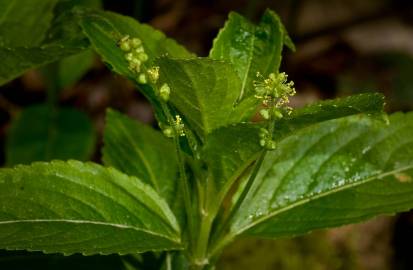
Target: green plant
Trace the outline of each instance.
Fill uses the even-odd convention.
[[[215,40],[209,56],[200,58],[149,26],[118,14],[77,7],[68,17],[75,18],[93,48],[113,71],[132,80],[152,105],[162,132],[138,123],[115,111],[108,109],[104,137],[103,159],[105,166],[77,161],[40,162],[0,170],[0,248],[12,250],[22,249],[52,253],[93,255],[106,254],[135,255],[122,258],[127,269],[143,269],[148,260],[163,269],[211,269],[225,246],[238,237],[244,235],[273,238],[294,236],[318,229],[359,222],[377,215],[407,210],[413,207],[413,135],[413,113],[397,113],[388,117],[383,112],[383,97],[378,94],[363,94],[346,98],[320,102],[294,111],[288,107],[288,98],[295,93],[293,85],[279,69],[283,46],[295,49],[277,15],[268,9],[256,26],[236,13],[231,13],[228,21]],[[258,109],[262,117],[262,122],[249,122]],[[64,37],[74,31],[62,31],[62,42],[74,45]],[[54,50],[48,50],[44,58],[53,58]],[[16,63],[9,59],[11,67]]]

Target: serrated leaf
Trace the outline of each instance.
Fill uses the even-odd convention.
[[[206,161],[207,165],[216,189],[225,195],[234,182],[256,159],[260,152],[263,148],[259,144],[259,129],[263,126],[258,123],[241,123],[220,128],[208,135],[203,151],[203,156]],[[361,113],[368,114],[381,114],[383,110],[384,100],[382,94],[361,94],[339,99],[322,101],[302,108],[294,110],[292,114],[276,122],[275,127],[274,136],[276,140],[280,140],[296,131],[321,122],[333,119]]]
[[[232,90],[240,88],[240,80],[230,64],[220,61],[203,58],[191,59],[187,60],[181,59],[173,59],[162,57],[156,62],[160,69],[160,81],[169,85],[171,89],[170,97],[170,101],[188,122],[201,138],[218,127],[227,125],[231,123],[239,121],[238,116],[234,112],[234,107],[237,97],[237,93]]]
[[[231,236],[244,233],[268,237],[292,236],[316,229],[338,226],[362,221],[380,214],[389,214],[413,208],[413,113],[407,114],[396,114],[390,117],[390,125],[364,116],[355,116],[326,122],[306,128],[289,136],[280,142],[277,150],[268,153],[255,182],[234,218],[230,231]]]
[[[0,46],[17,47],[29,46],[31,47],[39,45],[43,39],[53,17],[53,11],[54,7],[58,1],[56,0],[0,0]]]
[[[166,198],[168,202],[172,203],[176,199],[177,171],[177,162],[174,147],[171,140],[169,140],[160,132],[155,130],[150,127],[133,120],[122,114],[112,110],[108,110],[106,116],[106,123],[104,135],[103,161],[105,165],[112,166],[125,173],[137,177],[154,188],[162,197]]]
[[[242,82],[242,86],[238,90],[239,100],[252,95],[253,91],[253,80],[255,80],[258,71],[264,76],[268,76],[269,73],[278,71],[281,61],[281,56],[283,45],[293,46],[291,40],[285,30],[278,16],[272,10],[266,10],[261,19],[259,25],[255,25],[242,16],[234,12],[230,13],[228,20],[214,41],[213,47],[209,55],[212,59],[220,59],[228,61],[233,64]]]
[[[66,254],[81,253],[88,255],[100,253],[105,254],[117,253],[121,254],[142,252],[150,250],[156,250],[175,249],[180,247],[179,227],[174,216],[163,199],[149,186],[141,182],[138,178],[127,176],[112,168],[105,168],[97,164],[74,161],[65,162],[59,161],[54,161],[50,163],[37,162],[29,166],[19,166],[12,169],[0,169],[0,248],[13,250],[17,249],[36,250],[48,253],[62,253]]]
[[[91,121],[88,118],[84,113],[70,108],[61,108],[56,111],[52,111],[47,105],[36,105],[25,109],[14,119],[8,132],[6,148],[6,161],[7,165],[26,164],[36,161],[49,161],[53,159],[60,159],[64,160],[71,159],[88,160],[93,152],[95,140],[95,136]]]

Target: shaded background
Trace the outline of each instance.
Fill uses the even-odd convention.
[[[206,56],[219,29],[224,23],[230,11],[236,11],[256,22],[267,6],[279,14],[297,47],[297,53],[285,51],[282,68],[296,84],[297,96],[292,99],[292,105],[298,107],[320,99],[339,97],[362,92],[379,91],[387,95],[387,112],[413,110],[413,1],[367,0],[362,1],[348,0],[220,1],[158,0],[154,1],[104,0],[103,8],[134,17],[161,30],[201,56]],[[410,245],[413,241],[413,213],[405,213],[394,217],[383,217],[361,224],[348,226],[332,230],[318,232],[291,240],[284,239],[279,241],[242,239],[233,244],[223,256],[217,269],[367,269],[413,269],[413,258]],[[105,111],[106,107],[112,107],[146,123],[153,124],[154,120],[150,106],[138,92],[133,89],[133,84],[112,73],[95,57],[93,65],[78,82],[60,91],[58,105],[75,107],[84,112],[91,118],[97,136],[93,160],[99,162]],[[5,151],[10,125],[23,108],[46,101],[47,83],[43,71],[34,70],[0,88],[0,163],[4,164],[6,160]]]

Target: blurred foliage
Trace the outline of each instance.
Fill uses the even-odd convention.
[[[411,53],[403,51],[390,51],[365,55],[351,47],[343,53],[342,48],[331,45],[337,40],[343,41],[343,32],[357,27],[358,21],[365,22],[363,16],[371,20],[377,17],[385,18],[392,14],[411,25],[412,1],[321,1],[301,1],[297,0],[279,1],[203,1],[171,0],[155,1],[131,0],[125,1],[103,0],[103,7],[149,22],[185,44],[194,51],[206,55],[214,36],[230,10],[236,10],[255,20],[264,8],[269,7],[276,9],[287,23],[288,30],[299,47],[297,55],[291,55],[283,65],[302,92],[298,98],[304,100],[307,93],[313,98],[340,96],[361,92],[382,90],[387,98],[388,110],[411,110],[413,106],[413,58]],[[73,96],[65,101],[70,107],[93,103],[84,109],[89,110],[98,103],[114,106],[139,117],[148,112],[143,103],[131,103],[131,97],[142,100],[141,96],[132,92],[130,85],[109,79],[111,75],[100,65],[93,67],[94,57],[88,50],[80,54],[68,57],[55,65],[60,80],[52,82],[47,77],[54,74],[46,72],[46,76],[40,77],[42,91],[35,91],[35,80],[17,80],[0,89],[1,97],[13,97],[24,105],[42,102],[37,107],[23,108],[10,122],[8,117],[2,117],[2,139],[7,151],[8,164],[58,158],[70,158],[87,159],[91,156],[94,143],[92,125],[81,112],[72,109],[60,108],[59,116],[50,117],[48,107],[43,101],[47,100],[45,88],[49,88],[49,96],[55,108],[59,109],[62,95]],[[339,249],[332,244],[324,231],[295,239],[277,241],[244,239],[234,243],[221,260],[218,269],[344,269],[357,269],[354,254],[356,248],[351,243],[344,243],[345,248]],[[32,269],[88,269],[96,267],[96,260],[100,269],[120,269],[118,257],[67,257],[19,252],[1,252],[0,257],[0,269],[24,269],[28,266]],[[47,25],[51,19],[50,10],[55,3],[53,24],[58,25],[58,15],[79,4],[97,7],[102,6],[99,0],[76,0],[42,1],[40,6],[28,0],[39,11],[44,8],[45,12],[40,12],[40,17]],[[409,269],[410,254],[406,251],[410,237],[399,237],[395,247],[398,269]],[[20,26],[19,36],[27,34],[28,45],[34,45],[44,36],[44,28],[38,33]],[[63,135],[68,141],[65,147],[57,148],[48,138],[51,131],[56,136]],[[2,114],[16,115],[15,108],[2,101]],[[315,47],[311,42],[325,36],[335,41]],[[0,29],[0,43],[5,43],[6,33],[14,33],[7,25]],[[102,125],[104,110],[103,104],[100,111],[94,112],[100,117],[95,117],[93,125]],[[409,231],[412,227],[406,214],[402,224],[410,224],[402,230]],[[300,58],[299,53],[311,49],[309,58]],[[70,128],[60,129],[62,120],[72,124]],[[0,4],[0,14],[6,10],[3,6],[9,1],[3,0]],[[124,95],[119,87],[128,88],[132,94]],[[5,131],[8,125],[8,143],[4,143]],[[39,113],[43,121],[38,123],[33,120]],[[80,80],[95,91],[78,84]],[[110,91],[103,92],[102,81]],[[27,144],[35,141],[36,145],[31,148]],[[22,19],[21,24],[32,23]],[[391,237],[391,232],[385,232],[387,237]],[[77,140],[82,140],[82,144],[76,145]],[[406,245],[404,250],[397,247]],[[77,31],[64,26],[69,31]],[[28,254],[25,260],[20,259]],[[48,34],[53,33],[50,28]],[[73,116],[62,117],[69,114]]]

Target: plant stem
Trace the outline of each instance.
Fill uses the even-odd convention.
[[[213,248],[209,255],[210,257],[214,257],[219,252],[228,244],[233,240],[233,236],[231,234],[225,235],[230,225],[230,223],[234,216],[238,211],[253,184],[256,177],[264,159],[267,151],[263,150],[260,155],[254,166],[253,170],[240,196],[231,210],[228,216],[225,220],[221,228],[218,232],[217,243]],[[218,240],[221,239],[223,240]]]
[[[186,211],[186,215],[188,232],[190,243],[193,242],[194,235],[193,234],[193,216],[192,211],[190,191],[190,186],[186,174],[184,159],[180,146],[179,138],[180,134],[174,129],[174,134],[173,138],[175,147],[176,154],[178,161],[179,171],[180,185],[180,189],[183,195],[184,202],[184,206]],[[161,106],[164,113],[168,121],[169,125],[173,126],[174,122],[173,116],[171,114],[169,109],[165,103],[161,101]]]

